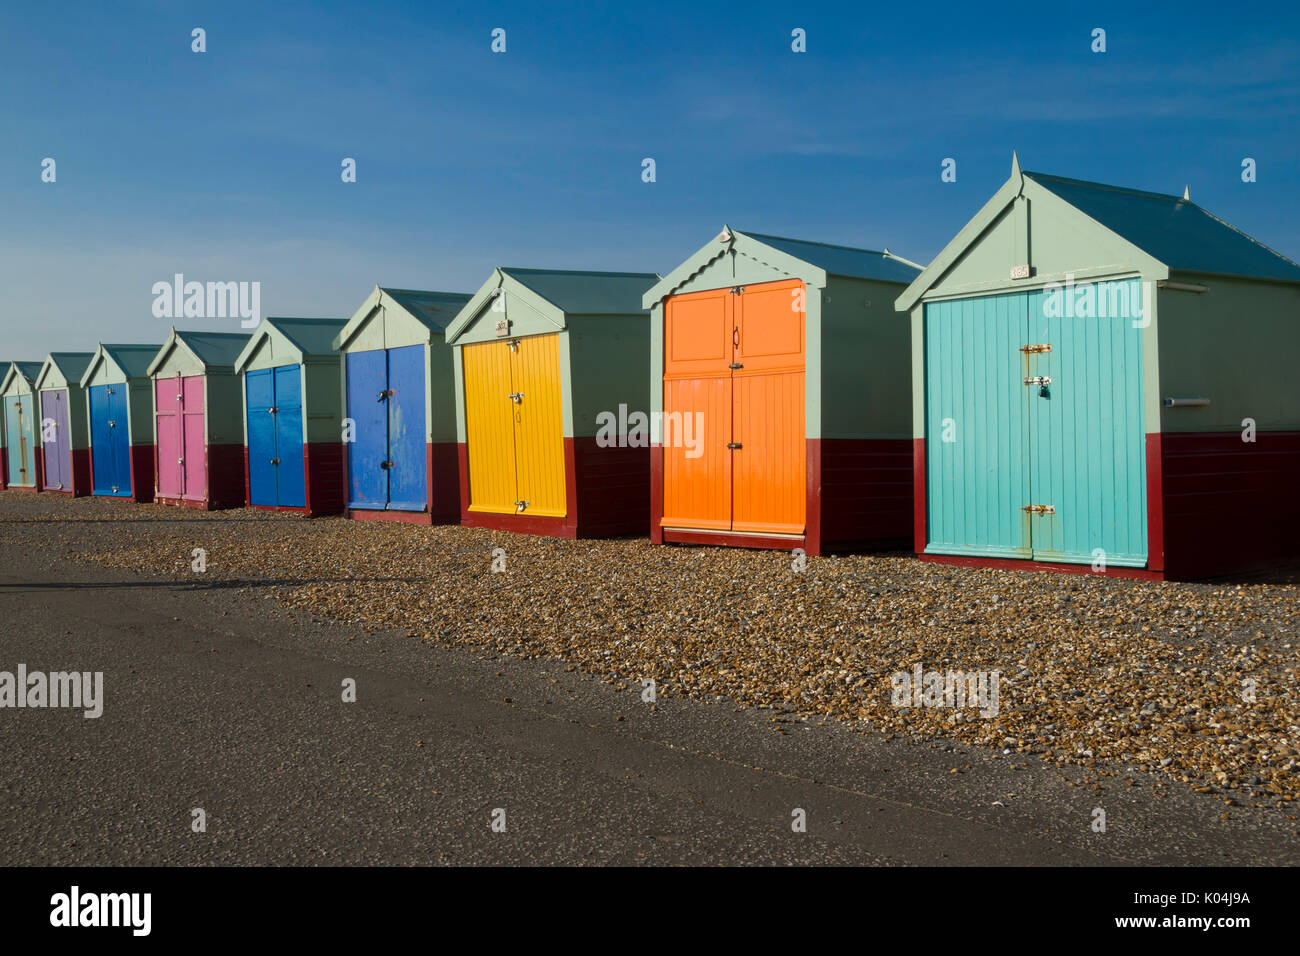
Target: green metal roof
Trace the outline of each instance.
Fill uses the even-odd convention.
[[[128,378],[144,378],[148,376],[148,368],[161,346],[144,344],[101,344],[100,347],[119,367]]]
[[[387,288],[379,287],[382,292],[394,300],[416,319],[430,328],[442,333],[472,296],[467,294]]]
[[[52,352],[46,360],[56,366],[61,374],[70,382],[79,382],[95,353],[69,352]]]
[[[645,292],[659,280],[659,275],[651,273],[638,273],[548,270],[501,267],[501,271],[565,313],[572,315],[624,315],[644,312],[642,298]]]
[[[1300,266],[1181,196],[1148,192],[1027,171],[1022,174],[1174,270],[1300,282]]]
[[[42,362],[16,361],[11,363],[29,382],[34,382],[36,378],[39,374],[43,364]]]
[[[207,366],[233,366],[239,354],[250,338],[250,334],[234,333],[216,333],[185,331],[178,330],[175,335]]]
[[[292,318],[270,317],[265,320],[280,331],[306,355],[326,355],[334,352],[333,340],[346,324],[347,320],[342,319]]]
[[[828,274],[909,284],[920,272],[921,268],[898,259],[884,252],[774,236],[741,230],[733,230],[820,268]]]

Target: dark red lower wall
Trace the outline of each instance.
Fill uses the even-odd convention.
[[[134,501],[142,503],[154,501],[155,487],[155,444],[149,443],[130,446],[131,497]]]
[[[306,478],[306,513],[313,516],[342,513],[346,507],[346,479],[342,444],[337,442],[309,443],[304,446],[304,466]]]
[[[207,507],[214,510],[218,509],[242,507],[247,504],[245,476],[244,447],[242,443],[213,445],[206,446],[208,484]]]
[[[1255,442],[1243,442],[1240,431],[1221,433],[1164,433],[1161,437],[1161,463],[1163,482],[1163,531],[1166,572],[1172,578],[1200,578],[1232,574],[1300,561],[1300,507],[1296,498],[1300,485],[1300,431],[1257,432]]]
[[[7,452],[7,448],[0,448],[0,490],[5,490],[8,486],[7,481],[8,469]]]
[[[913,449],[910,439],[811,439],[807,441],[810,478],[820,478],[820,508],[807,510],[810,516],[817,514],[818,527],[809,519],[807,533],[809,553],[824,554],[871,548],[906,548],[910,543],[913,518]],[[819,485],[810,480],[810,495]]]

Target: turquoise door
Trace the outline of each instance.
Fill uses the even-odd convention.
[[[1051,383],[1025,387],[1029,403],[1031,504],[1051,506],[1055,512],[1032,512],[1029,518],[1034,559],[1054,562],[1089,563],[1100,558],[1108,565],[1142,567],[1147,561],[1145,441],[1142,396],[1142,329],[1132,327],[1142,286],[1136,279],[1074,287],[1074,305],[1044,292],[1028,293],[1030,344],[1050,344],[1052,350],[1026,354],[1027,378],[1048,377]]]
[[[1132,327],[1141,286],[1136,279],[1074,287],[1068,296],[1040,291],[939,302],[925,306],[928,553],[1028,558],[1056,562],[1141,566],[1146,564],[1146,485],[1142,390],[1141,329]]]
[[[1029,558],[1032,552],[1026,513],[1021,510],[1029,501],[1028,410],[1021,366],[1028,325],[1025,295],[1019,293],[975,299],[963,299],[927,304],[925,314],[927,518],[929,553]]]

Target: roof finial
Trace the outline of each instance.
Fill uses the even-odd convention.
[[[1012,165],[1011,174],[1013,178],[1021,175],[1021,170],[1016,150],[1013,149]]]
[[[725,243],[732,240],[733,236],[728,225],[724,223],[722,231],[717,237],[717,241],[721,243]]]
[[[1182,198],[1186,201],[1190,201],[1190,185],[1185,185],[1184,193]]]

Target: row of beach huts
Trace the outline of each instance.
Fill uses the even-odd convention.
[[[1,365],[0,486],[213,509],[243,506],[578,537],[649,535],[652,541],[798,549],[813,555],[910,547],[926,560],[982,566],[1083,571],[1160,579],[1213,577],[1300,559],[1300,266],[1181,197],[1021,171],[1014,159],[1011,177],[927,268],[893,254],[725,229],[666,275],[498,267],[474,295],[376,287],[349,319],[265,318],[250,334],[172,329],[162,345],[101,343],[93,350]]]

